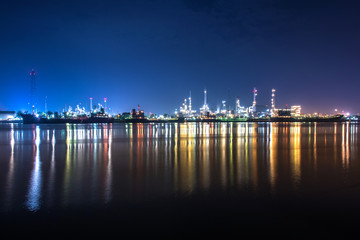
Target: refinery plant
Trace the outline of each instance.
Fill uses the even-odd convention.
[[[258,91],[255,87],[252,92],[253,94],[253,100],[251,105],[247,107],[240,105],[240,99],[236,97],[235,104],[235,109],[228,109],[226,105],[226,101],[222,101],[221,108],[219,108],[215,111],[211,111],[209,106],[207,102],[207,89],[204,90],[204,103],[197,113],[192,107],[191,93],[189,98],[185,99],[181,106],[180,105],[179,111],[175,110],[175,116],[178,118],[184,118],[185,120],[208,119],[233,120],[243,121],[248,120],[261,120],[281,118],[281,119],[292,118],[301,118],[301,105],[296,105],[284,108],[275,108],[275,96],[276,90],[272,88],[271,97],[271,107],[257,105],[257,99]]]
[[[55,112],[47,111],[46,96],[45,99],[45,112],[38,112],[38,104],[36,100],[36,74],[33,69],[30,73],[30,101],[28,102],[30,111],[26,112],[19,112],[11,115],[11,118],[0,120],[13,121],[21,121],[24,123],[97,123],[128,122],[132,123],[143,122],[195,122],[230,121],[266,122],[270,121],[275,122],[285,122],[300,121],[304,122],[327,121],[340,121],[353,120],[357,121],[357,117],[344,116],[344,114],[326,115],[315,114],[313,115],[306,115],[302,114],[300,105],[287,106],[284,108],[276,108],[275,99],[276,89],[271,89],[271,99],[269,99],[270,107],[257,104],[257,99],[258,91],[255,87],[252,92],[253,96],[251,106],[241,106],[239,97],[235,99],[235,108],[228,108],[226,101],[222,101],[220,106],[214,112],[209,105],[207,99],[207,89],[203,91],[204,97],[203,104],[198,111],[193,108],[191,90],[188,98],[185,98],[179,110],[175,110],[174,114],[169,114],[157,115],[153,113],[146,116],[145,112],[138,106],[130,111],[117,114],[112,113],[111,109],[107,105],[107,98],[104,98],[102,103],[93,105],[93,98],[89,97],[89,110],[80,104],[75,107],[65,106],[61,112]],[[4,112],[3,116],[8,116]]]

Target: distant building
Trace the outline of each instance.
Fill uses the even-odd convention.
[[[16,117],[16,112],[14,111],[0,111],[0,120],[7,120],[12,119]]]
[[[157,115],[153,113],[152,112],[149,116],[150,119],[156,119],[157,117]]]
[[[144,111],[142,110],[136,111],[136,109],[132,109],[132,110],[131,114],[133,119],[143,119],[145,118],[144,113]]]
[[[301,106],[299,105],[293,105],[295,106],[291,106],[291,116],[293,116],[297,117],[301,115]]]
[[[124,112],[121,114],[121,118],[125,119],[129,119],[131,116],[130,112]]]
[[[291,116],[291,109],[277,109],[277,116],[279,117],[286,118],[290,118]]]

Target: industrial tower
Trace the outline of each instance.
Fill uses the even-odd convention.
[[[275,114],[275,93],[276,91],[273,87],[272,92],[272,93],[271,97],[272,95],[271,102],[271,116],[274,116]]]
[[[104,98],[104,113],[107,113],[107,98]],[[140,107],[139,105],[138,107]]]
[[[236,99],[236,113],[239,113],[240,109],[240,100],[238,96]]]
[[[92,113],[93,107],[92,102],[93,98],[91,97],[89,98],[90,102],[90,108],[89,112]]]
[[[207,106],[207,91],[205,88],[204,93],[204,106]]]
[[[252,112],[254,113],[256,110],[256,102],[257,90],[258,89],[254,88],[253,93],[253,99]]]
[[[192,106],[191,91],[190,92],[190,96],[189,94],[188,103],[186,98],[185,97],[184,102],[180,108],[180,113],[185,117],[193,117],[196,111],[194,110],[192,110]]]
[[[30,73],[30,103],[29,101],[30,107],[33,112],[34,113],[36,106],[36,81],[35,76],[36,74],[34,70],[33,69]]]
[[[190,90],[190,95],[188,99],[189,99],[189,111],[191,115],[192,113],[192,107],[191,96],[191,92]]]
[[[204,114],[202,115],[206,115],[209,111],[209,108],[207,104],[207,91],[205,88],[204,93],[204,104],[202,108],[199,110]]]

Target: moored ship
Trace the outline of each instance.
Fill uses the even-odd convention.
[[[96,114],[91,114],[91,116],[80,117],[76,117],[72,118],[71,117],[65,118],[53,118],[37,117],[36,115],[32,114],[20,114],[23,119],[23,123],[26,124],[41,124],[62,123],[112,123],[114,122],[114,118],[107,115],[101,114],[102,115]]]
[[[303,117],[283,117],[279,116],[270,118],[270,121],[273,122],[341,122],[346,121],[346,118],[344,118],[344,115],[340,114],[335,114],[337,115],[327,116],[321,116]]]

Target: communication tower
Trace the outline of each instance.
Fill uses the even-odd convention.
[[[33,69],[30,73],[30,108],[34,111],[36,107],[36,80],[35,76],[36,74],[34,70]]]

